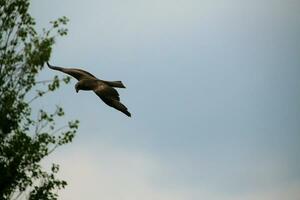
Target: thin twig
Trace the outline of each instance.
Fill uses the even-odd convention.
[[[49,152],[48,150],[48,155],[55,151],[55,150],[59,145],[60,144],[56,144]]]
[[[52,132],[51,135],[54,135],[58,132],[68,127],[68,125],[65,125],[61,127]]]
[[[30,104],[39,97],[41,96],[37,95],[31,99],[28,103],[29,104]]]
[[[51,82],[53,82],[53,80],[44,80],[42,81],[36,81],[35,84],[43,84]]]

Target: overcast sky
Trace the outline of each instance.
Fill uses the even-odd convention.
[[[56,162],[61,164],[61,177],[67,180],[69,186],[60,193],[62,200],[102,199],[109,200],[249,200],[298,200],[300,195],[300,55],[300,2],[296,0],[167,0],[88,0],[84,1],[64,0],[31,0],[31,13],[36,19],[38,28],[48,27],[48,22],[58,17],[65,15],[70,19],[68,36],[57,40],[50,62],[55,65],[82,68],[105,80],[121,80],[128,88],[119,90],[122,100],[132,114],[132,119],[107,106],[94,93],[81,91],[77,94],[74,88],[75,81],[36,103],[34,108],[54,109],[56,104],[63,106],[67,114],[66,119],[80,119],[80,128],[73,143],[63,147],[47,159],[46,163]],[[61,73],[45,69],[40,78],[45,79]]]

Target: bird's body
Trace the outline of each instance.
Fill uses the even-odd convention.
[[[76,85],[78,86],[76,87],[80,87],[81,90],[95,90],[99,84],[103,84],[105,83],[101,81],[96,79],[80,79],[82,80],[78,81]]]
[[[131,115],[127,108],[120,102],[120,98],[118,93],[116,89],[114,89],[114,87],[119,88],[125,88],[125,87],[121,81],[106,81],[98,79],[93,75],[90,73],[80,69],[72,68],[64,68],[60,67],[52,66],[48,63],[47,62],[48,67],[54,70],[57,70],[65,73],[77,79],[78,81],[75,86],[76,92],[80,90],[90,90],[94,91],[97,96],[100,97],[103,102],[112,107],[122,112],[128,116],[131,117]]]

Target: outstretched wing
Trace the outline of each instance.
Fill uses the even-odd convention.
[[[101,81],[98,81],[98,86],[96,87],[94,91],[102,100],[105,103],[109,106],[110,106],[122,112],[128,116],[131,117],[131,113],[128,111],[127,107],[120,102],[120,98],[118,93],[117,90],[112,87]]]
[[[119,95],[117,91],[117,90],[112,87],[111,87],[105,83],[101,81],[98,81],[98,85],[95,89],[94,92],[104,101],[115,100],[120,101]],[[106,100],[103,100],[104,99]]]
[[[66,68],[54,66],[50,65],[47,61],[47,64],[50,69],[57,70],[63,72],[72,76],[78,80],[85,79],[98,79],[95,76],[88,72],[80,69],[72,68]]]

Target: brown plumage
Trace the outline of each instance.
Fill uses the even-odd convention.
[[[122,112],[131,118],[131,114],[126,107],[126,106],[121,103],[119,95],[117,91],[114,87],[119,88],[125,88],[125,87],[121,81],[107,81],[101,80],[95,77],[95,76],[88,72],[80,69],[72,68],[67,68],[52,66],[47,62],[48,67],[51,69],[60,71],[72,76],[73,77],[77,79],[78,81],[75,86],[76,92],[80,90],[93,90],[102,101],[108,105]]]

